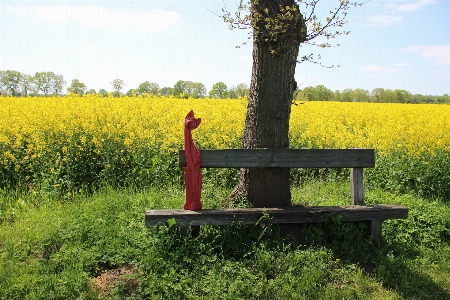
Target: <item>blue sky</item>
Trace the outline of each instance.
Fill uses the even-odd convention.
[[[201,82],[210,90],[214,83],[222,81],[229,87],[241,83],[250,83],[252,60],[252,43],[236,48],[247,40],[247,32],[240,30],[229,30],[227,24],[212,12],[220,12],[224,5],[231,9],[235,7],[239,0],[157,1],[81,1],[15,1],[1,0],[0,5],[0,70],[14,70],[29,74],[39,71],[50,71],[63,76],[69,85],[72,79],[78,79],[86,84],[88,88],[112,90],[111,81],[118,78],[125,82],[124,91],[137,87],[144,81],[157,82],[161,87],[174,85],[178,80]],[[296,70],[296,80],[301,87],[323,85],[333,90],[362,88],[371,91],[375,88],[404,89],[414,94],[444,95],[450,93],[450,0],[372,0],[361,7],[353,8],[348,13],[348,22],[342,29],[352,31],[348,36],[340,36],[334,41],[341,46],[325,49],[301,47],[300,54],[321,53],[323,65],[341,65],[331,69],[308,63],[298,64]],[[326,11],[334,7],[338,0],[320,0],[319,7]]]

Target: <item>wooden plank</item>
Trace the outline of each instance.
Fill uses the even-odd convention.
[[[201,167],[224,168],[255,168],[259,167],[263,168],[272,167],[297,168],[356,168],[375,167],[374,149],[274,149],[200,149],[202,157],[202,162]],[[182,167],[186,166],[184,150],[179,150],[179,166]]]
[[[328,221],[331,216],[342,215],[341,221],[357,221],[374,220],[397,219],[405,219],[408,215],[408,208],[398,205],[376,205],[372,206],[319,206],[313,207],[295,206],[284,208],[252,208],[230,209],[217,209],[193,211],[187,210],[146,210],[145,222],[147,226],[163,225],[167,224],[167,219],[175,219],[177,225],[183,226],[214,225],[230,225],[234,223],[255,224],[259,219],[261,223],[311,223],[324,221]],[[260,219],[265,216],[269,217],[266,219]]]
[[[364,201],[363,180],[363,168],[351,168],[350,171],[351,196],[352,198],[352,205],[364,205]]]

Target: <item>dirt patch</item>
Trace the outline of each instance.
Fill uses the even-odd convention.
[[[126,294],[131,295],[135,292],[138,287],[136,276],[132,276],[137,273],[136,269],[129,265],[125,265],[119,268],[103,271],[100,275],[92,279],[92,285],[94,289],[98,292],[98,299],[102,299],[106,297],[110,294],[111,290],[115,288],[120,284],[123,288]]]

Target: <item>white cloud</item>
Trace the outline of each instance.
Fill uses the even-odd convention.
[[[435,45],[433,46],[410,46],[404,49],[402,49],[403,52],[418,53],[423,57],[435,61],[435,63],[445,65],[450,65],[450,46]]]
[[[56,23],[65,23],[69,21],[71,8],[68,6],[39,6],[35,8],[34,7],[34,12],[39,16],[42,18],[49,20]]]
[[[135,13],[125,12],[114,12],[98,6],[92,5],[87,5],[74,7],[63,5],[57,6],[37,6],[32,10],[40,17],[55,23],[66,23],[71,20],[79,22],[87,27],[93,28],[122,27],[128,27],[137,30],[150,32],[159,31],[169,27],[180,19],[180,15],[176,12],[157,9]]]
[[[22,6],[17,5],[15,6],[6,6],[5,9],[8,12],[10,12],[17,15],[22,16],[26,16],[27,12],[26,11]]]
[[[422,7],[428,5],[437,3],[437,1],[435,0],[420,0],[413,2],[404,4],[397,7],[397,10],[400,11],[406,12],[419,10]]]
[[[370,66],[365,66],[360,69],[361,71],[372,72],[393,72],[397,71],[397,69],[388,67],[380,66],[376,65],[372,65]]]
[[[411,66],[413,64],[411,63],[396,63],[398,64],[394,64],[394,66],[399,67]]]
[[[383,15],[379,15],[377,16],[367,17],[367,20],[372,23],[376,24],[380,24],[384,26],[387,26],[397,22],[399,22],[403,19],[402,16]]]
[[[450,79],[450,73],[448,73],[441,71],[434,71],[433,74],[439,79],[446,80]]]

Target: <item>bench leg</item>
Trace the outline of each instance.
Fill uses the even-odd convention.
[[[382,225],[383,220],[372,220],[371,223],[371,233],[373,237],[376,244],[379,245],[380,245],[381,241]]]
[[[184,226],[180,226],[180,233],[184,236],[189,235],[189,234],[193,237],[198,237],[200,233],[200,226],[188,226],[190,227]]]
[[[192,237],[198,237],[200,233],[200,226],[191,226],[191,233]]]

